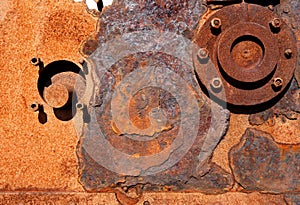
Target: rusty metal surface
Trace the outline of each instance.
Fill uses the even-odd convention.
[[[198,76],[201,82],[210,93],[220,99],[230,104],[241,106],[248,106],[262,104],[273,99],[285,90],[293,76],[297,58],[296,40],[290,28],[286,24],[267,8],[256,5],[243,3],[225,7],[212,14],[198,30],[195,38],[195,42],[199,47],[208,49],[209,57],[213,64],[201,61],[195,51],[193,56]],[[215,90],[211,85],[212,79],[216,77],[220,78],[225,95]],[[213,23],[214,19],[220,19],[220,26],[216,27]],[[286,50],[290,48],[291,54]]]
[[[211,193],[219,193],[228,190],[232,185],[231,175],[218,166],[209,163],[208,158],[227,128],[228,115],[226,110],[211,104],[197,92],[197,85],[193,77],[190,67],[179,60],[167,54],[147,52],[134,54],[122,58],[106,70],[98,70],[95,75],[99,74],[99,82],[94,89],[98,91],[90,98],[96,100],[91,102],[90,112],[92,116],[88,128],[84,130],[83,137],[78,146],[78,153],[80,164],[80,179],[86,189],[92,191],[100,191],[107,188],[128,187],[142,184],[142,190],[164,190],[167,186],[169,190],[198,190]],[[96,157],[104,154],[103,150],[111,149],[110,156],[106,155],[106,163]],[[107,57],[100,55],[96,50],[93,59],[99,61],[100,56],[103,60]],[[174,80],[171,85],[164,76],[172,76]],[[109,142],[110,146],[103,142],[99,143],[102,136]],[[196,97],[198,104],[195,109],[192,95]],[[184,129],[183,142],[178,141],[180,137]],[[121,155],[114,154],[113,149],[123,154]],[[139,160],[139,164],[131,165],[133,161]],[[124,110],[128,109],[130,115],[126,116]],[[178,95],[185,98],[184,103]],[[180,93],[182,88],[186,94]],[[220,114],[216,116],[216,108]],[[178,80],[179,75],[184,81]],[[128,39],[134,42],[136,38]],[[201,111],[197,113],[198,105]],[[98,154],[95,150],[102,150]],[[113,116],[115,111],[118,116]],[[152,83],[158,80],[158,84]]]
[[[258,105],[250,109],[264,111],[250,116],[234,114],[230,121],[230,132],[226,133],[229,125],[229,112],[209,99],[198,86],[191,63],[187,61],[186,43],[193,39],[200,18],[199,28],[206,19],[216,29],[222,29],[226,20],[215,18],[212,22],[209,16],[237,1],[210,0],[206,2],[181,0],[175,1],[115,0],[112,6],[104,8],[102,15],[93,15],[99,19],[97,31],[88,39],[84,40],[94,29],[95,22],[86,12],[84,6],[69,0],[51,1],[31,0],[33,1],[3,0],[0,9],[0,52],[4,57],[0,59],[1,75],[1,115],[0,204],[189,204],[299,204],[299,190],[297,170],[288,177],[289,172],[298,168],[294,163],[297,159],[299,138],[299,91],[295,79],[266,107]],[[158,157],[153,159],[154,168],[169,167],[160,172],[149,175],[136,174],[153,169],[153,167],[139,167],[131,174],[113,172],[102,165],[84,145],[90,136],[100,136],[99,131],[104,132],[105,139],[119,151],[138,160],[171,148],[179,133],[182,121],[187,129],[183,132],[192,145],[183,158],[170,167],[166,165],[181,154],[181,148],[175,149],[160,162]],[[241,166],[235,168],[234,178],[229,167],[227,153],[238,141],[246,127],[255,127],[272,133],[273,139],[267,134],[261,133],[261,140],[253,141],[262,143],[249,152],[241,142],[235,147],[241,148],[241,156],[248,154],[262,160],[271,159],[272,163],[258,168],[263,171],[257,174],[253,168],[259,161],[231,155]],[[268,9],[279,16],[298,37],[297,46],[299,51],[299,0],[282,0],[279,5],[268,6],[266,2],[250,1],[263,9]],[[248,69],[257,64],[263,54],[261,47],[256,40],[236,44],[232,51],[232,60],[241,67]],[[209,72],[211,86],[219,95],[226,96],[218,73]],[[62,62],[67,59],[83,71],[74,92],[74,81],[78,80],[77,72],[66,73]],[[136,51],[119,59],[114,57],[124,51],[124,44],[117,41],[121,35]],[[59,71],[54,74],[43,73],[42,59],[47,67],[52,62],[61,62],[56,64]],[[129,164],[117,157],[105,156],[107,162],[118,166],[117,162],[126,168]],[[210,50],[198,49],[197,54],[203,62],[210,58]],[[279,116],[285,124],[272,126],[263,122]],[[148,85],[131,96],[129,90],[148,83]],[[272,84],[281,88],[283,78],[274,78]],[[128,102],[130,124],[124,113],[126,105],[119,102]],[[285,49],[283,57],[293,56],[294,50]],[[135,74],[149,70],[145,78],[141,80]],[[193,129],[195,116],[199,117],[199,128]],[[93,149],[107,148],[106,144],[96,143]],[[87,64],[81,58],[78,48],[83,40],[80,53],[87,57]],[[293,74],[299,83],[299,66]],[[113,41],[120,47],[104,47]],[[242,165],[253,167],[241,173]],[[245,181],[263,175],[263,180]],[[270,175],[265,174],[265,167],[273,169]],[[197,131],[195,141],[188,136]],[[276,158],[280,151],[286,160]],[[156,86],[150,86],[153,79],[158,79]],[[195,107],[199,107],[199,116],[193,112]],[[173,39],[169,46],[165,43],[167,38]],[[183,105],[179,94],[188,101]],[[261,194],[256,191],[269,192],[277,194]],[[153,44],[143,43],[148,37]],[[244,76],[232,74],[237,80]],[[116,108],[117,113],[110,112],[111,107]],[[289,142],[290,146],[274,142]],[[254,74],[252,78],[256,80],[261,77]],[[182,118],[183,112],[187,113],[188,118]],[[269,24],[277,27],[276,20]],[[162,35],[152,35],[153,30]],[[191,96],[198,101],[195,106]],[[224,39],[220,50],[227,43]],[[227,63],[223,54],[222,64]],[[110,67],[103,66],[113,61]],[[167,87],[171,83],[177,88]],[[251,50],[250,54],[241,50]],[[68,91],[68,99],[65,91],[64,86]],[[75,116],[75,125],[71,120]],[[212,8],[204,15],[207,8]],[[178,41],[178,36],[185,40]],[[273,181],[280,185],[275,187]],[[141,34],[135,37],[132,33]],[[209,66],[215,65],[209,61]],[[56,66],[50,66],[54,71]],[[75,126],[78,132],[76,137]]]
[[[226,129],[226,125],[215,127],[219,134],[212,135],[209,144],[205,135],[213,126],[212,119],[216,119],[210,100],[211,93],[229,104],[251,106],[277,100],[286,91],[294,73],[297,52],[295,37],[287,24],[267,8],[257,5],[243,3],[225,7],[209,16],[194,34],[191,30],[197,26],[193,18],[173,19],[173,8],[181,8],[180,12],[195,12],[200,10],[189,10],[191,4],[180,2],[167,3],[130,1],[126,2],[119,1],[114,3],[114,7],[106,10],[99,17],[99,30],[95,33],[83,44],[82,51],[88,58],[87,84],[91,84],[88,90],[92,90],[80,105],[86,106],[90,118],[86,124],[83,114],[77,117],[80,132],[82,136],[78,146],[77,154],[79,159],[80,181],[88,191],[99,191],[121,188],[120,198],[128,193],[129,187],[139,187],[137,192],[153,190],[159,191],[167,189],[172,191],[181,190],[197,190],[209,193],[220,193],[232,188],[232,180],[230,174],[208,160]],[[198,133],[193,144],[185,156],[176,161],[180,153],[186,151],[172,147],[180,132],[182,109],[187,109],[190,120],[185,123],[190,129],[184,132],[188,136],[193,136],[193,127],[197,117],[191,97],[185,99],[186,104],[181,104],[167,82],[177,86],[177,94],[183,95],[179,88],[184,88],[186,93],[197,98],[201,109]],[[198,85],[190,63],[186,61],[190,51],[194,51],[193,57],[199,79],[209,91],[210,95],[204,96]],[[142,18],[145,12],[150,15],[161,14],[162,10],[170,12],[165,20]],[[152,157],[151,162],[146,160],[166,149],[171,149],[166,159]],[[125,5],[127,9],[122,19],[116,18],[117,12],[111,12],[121,10]],[[187,41],[193,39],[197,45],[186,46]],[[188,40],[178,40],[178,33]],[[180,82],[176,76],[180,76],[185,83]],[[115,149],[123,155],[116,154]],[[134,165],[133,161],[141,161]],[[127,15],[132,17],[127,20]]]
[[[270,203],[275,205],[279,205],[286,204],[285,200],[281,195],[277,195],[254,193],[249,194],[243,193],[230,193],[218,195],[208,195],[196,193],[170,193],[166,194],[162,193],[145,193],[144,195],[136,204],[140,205],[153,204],[173,204],[177,205],[184,204],[196,204],[200,205],[215,204],[229,205],[233,204],[246,205],[250,204],[257,205],[266,204]],[[13,193],[8,193],[0,195],[0,205],[15,204],[69,204],[84,205],[88,204],[107,205],[107,204],[114,205],[120,205],[122,201],[117,201],[115,195],[112,193],[60,193],[51,194],[47,193],[32,193],[17,192]]]
[[[291,120],[295,120],[299,119],[300,107],[300,90],[295,80],[293,80],[288,91],[287,92],[274,106],[261,112],[249,115],[249,121],[251,125],[260,125],[275,117],[277,117],[284,116],[283,120],[287,119]]]
[[[289,26],[292,29],[295,34],[297,38],[298,58],[298,63],[297,63],[294,75],[298,83],[299,88],[300,86],[300,25],[300,11],[299,13],[300,6],[300,2],[296,0],[285,0],[280,2],[280,4],[276,6],[276,8],[275,12],[282,17],[282,18]]]
[[[212,102],[205,96],[201,94],[200,89],[194,76],[192,62],[190,62],[191,32],[195,27],[203,9],[198,1],[193,2],[176,1],[168,2],[132,1],[126,2],[115,2],[114,7],[104,10],[99,20],[99,31],[88,39],[82,48],[84,54],[89,55],[89,70],[87,80],[94,92],[85,98],[90,119],[88,126],[78,123],[83,135],[78,146],[78,154],[80,165],[80,180],[86,189],[92,191],[104,190],[108,187],[115,188],[142,185],[144,190],[163,190],[167,188],[171,190],[200,190],[204,192],[219,193],[227,190],[231,187],[233,182],[230,174],[226,172],[221,168],[209,162],[209,158],[217,144],[227,129],[228,111]],[[122,19],[117,18],[118,11],[126,7],[126,12],[122,15]],[[92,38],[96,38],[93,44],[99,47],[95,50],[91,49]],[[161,15],[167,18],[150,18],[154,15]],[[79,115],[78,120],[82,121]]]
[[[66,60],[62,60],[54,61],[45,66],[44,65],[41,59],[32,58],[31,62],[34,65],[39,67],[39,75],[37,87],[40,95],[43,100],[52,108],[54,113],[58,119],[65,121],[71,120],[74,114],[72,108],[73,102],[74,104],[76,100],[81,98],[85,91],[85,81],[84,76],[80,73],[81,69],[81,66],[74,63]],[[75,91],[75,85],[77,85],[76,92]]]
[[[295,195],[291,194],[289,195],[285,195],[285,201],[286,201],[288,205],[296,205],[300,204],[300,195]]]
[[[300,188],[300,177],[299,173],[300,167],[300,145],[285,145],[276,143],[271,135],[267,133],[254,129],[247,129],[245,133],[242,137],[240,143],[232,148],[229,154],[231,165],[235,180],[247,191],[259,191],[275,193],[282,193],[299,192]]]
[[[159,29],[177,33],[184,34],[187,38],[191,38],[191,33],[197,25],[199,18],[206,11],[206,7],[202,6],[202,1],[195,0],[187,1],[183,0],[169,1],[160,1],[130,0],[126,1],[118,0],[119,1],[114,1],[112,6],[105,9],[99,18],[97,31],[82,45],[82,53],[88,56],[100,46],[108,40],[114,38],[119,35],[136,31]]]

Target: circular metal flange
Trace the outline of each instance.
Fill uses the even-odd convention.
[[[218,43],[217,54],[221,67],[226,73],[228,75],[238,81],[243,82],[256,82],[265,78],[272,73],[276,66],[279,54],[278,49],[277,42],[274,35],[266,30],[267,29],[258,24],[250,22],[245,22],[237,24],[223,33]]]
[[[278,17],[266,8],[256,5],[243,3],[225,7],[214,13],[205,21],[199,29],[194,41],[200,48],[204,48],[208,50],[210,58],[214,66],[205,62],[200,60],[195,50],[193,55],[195,70],[201,82],[209,92],[218,98],[232,105],[243,106],[249,106],[261,104],[270,101],[284,91],[286,87],[292,79],[296,63],[297,54],[296,40],[290,28],[282,21],[280,27],[276,28],[271,23]],[[216,76],[220,76],[225,94],[217,92],[211,85],[213,79],[212,72],[216,72]],[[217,31],[211,27],[211,21],[216,18],[222,20],[222,27]],[[274,87],[274,79],[282,79],[280,87]],[[287,56],[288,50],[292,54]]]

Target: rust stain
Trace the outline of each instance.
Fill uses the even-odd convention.
[[[300,178],[299,174],[300,164],[300,144],[292,145],[281,145],[275,142],[272,136],[270,134],[254,129],[250,128],[246,130],[239,144],[231,148],[229,155],[231,167],[236,181],[247,191],[262,191],[272,193],[289,193],[298,192],[300,188],[299,184]]]
[[[141,0],[115,1],[111,7],[104,8],[102,14],[93,16],[99,18],[97,29],[92,35],[96,22],[86,13],[83,5],[65,0],[52,2],[36,0],[31,1],[3,0],[0,10],[0,50],[4,57],[0,60],[1,74],[1,135],[0,204],[44,203],[55,204],[154,204],[268,204],[297,204],[299,200],[299,145],[299,84],[300,80],[299,63],[299,0],[285,0],[274,6],[262,5],[237,4],[230,6],[231,0],[210,1],[205,5],[198,1],[177,0],[173,1],[145,1]],[[73,122],[62,122],[58,120],[63,113],[53,114],[53,107],[60,107],[66,103],[66,99],[58,99],[56,93],[44,96],[36,87],[39,72],[39,68],[29,64],[32,57],[41,57],[46,64],[59,60],[67,60],[77,63],[82,56],[87,57],[95,52],[101,45],[117,36],[136,31],[155,29],[174,32],[198,43],[203,39],[223,32],[243,18],[243,14],[248,14],[248,21],[258,23],[280,38],[278,56],[275,51],[267,63],[272,66],[275,58],[277,65],[289,69],[274,74],[278,75],[265,81],[272,87],[257,94],[249,94],[248,81],[260,79],[264,74],[251,74],[245,79],[240,75],[230,74],[247,84],[241,89],[248,94],[239,95],[236,100],[229,96],[227,100],[233,104],[258,104],[255,100],[248,101],[247,97],[252,96],[262,99],[260,103],[277,96],[268,106],[254,106],[249,119],[236,115],[232,118],[230,134],[242,133],[247,127],[256,126],[280,136],[279,138],[257,130],[248,130],[240,143],[232,148],[240,135],[235,136],[218,146],[216,161],[211,162],[211,152],[204,164],[198,164],[198,158],[203,140],[203,133],[207,131],[212,119],[211,105],[199,97],[199,107],[201,107],[201,123],[196,141],[184,158],[168,170],[151,176],[127,176],[123,173],[117,174],[101,166],[82,148],[83,137],[78,142]],[[124,77],[139,67],[144,70],[151,64],[167,66],[185,79],[190,85],[189,91],[194,92],[198,97],[197,81],[191,80],[193,71],[187,69],[175,59],[163,54],[140,53],[121,60],[105,73],[106,77],[102,79],[107,85],[95,93],[99,113],[98,120],[111,144],[136,159],[155,153],[170,147],[178,130],[178,124],[181,111],[173,96],[156,88],[145,89],[135,95],[129,103],[131,120],[135,126],[144,131],[151,125],[155,125],[149,136],[140,136],[146,139],[157,137],[152,143],[138,143],[125,139],[124,135],[110,116],[109,102],[106,97],[110,97],[114,86],[121,82]],[[264,60],[264,48],[277,48],[265,40],[256,41],[251,38],[237,42],[232,38],[234,46],[231,51],[233,61],[240,67],[250,73]],[[231,8],[247,9],[244,13],[232,12],[224,19],[217,15]],[[75,82],[66,77],[51,79],[58,83],[67,82],[68,92]],[[211,42],[206,43],[209,58],[219,48]],[[230,161],[235,180],[230,170],[224,170],[229,160],[223,154],[231,148]],[[214,76],[213,80],[208,79],[214,89],[219,89],[222,82]],[[279,119],[290,126],[287,131],[283,126],[277,126]],[[35,105],[38,112],[30,112],[30,105]],[[207,29],[215,18],[222,20],[213,22],[213,30]],[[41,114],[46,114],[46,121],[39,121]],[[273,141],[279,139],[290,144],[281,144]],[[228,95],[235,96],[237,92],[230,90]],[[250,82],[251,86],[255,91],[256,82]],[[274,193],[278,194],[260,194],[255,191]],[[113,193],[86,193],[91,192],[115,192]],[[226,44],[231,35],[221,43]],[[264,163],[265,159],[270,159],[270,164]],[[290,82],[294,67],[294,79]],[[220,62],[228,73],[227,66]],[[249,194],[234,191],[254,192]],[[258,163],[258,170],[252,169]],[[174,191],[191,193],[170,193]],[[196,192],[218,195],[204,195]],[[48,105],[42,98],[48,99]],[[162,124],[157,119],[165,120]],[[259,30],[249,29],[255,31],[255,36]],[[279,27],[276,18],[280,19]]]

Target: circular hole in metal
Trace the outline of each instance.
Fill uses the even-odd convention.
[[[249,35],[245,35],[236,39],[233,43],[230,50],[231,56],[233,59],[237,66],[243,69],[250,69],[254,68],[262,62],[265,53],[265,49],[263,44],[257,37]]]
[[[31,104],[31,108],[33,109],[37,107],[37,105],[35,104]]]
[[[53,111],[55,115],[59,120],[66,121],[71,120],[73,117],[72,105],[74,104],[74,109],[78,98],[84,94],[85,90],[85,77],[78,65],[70,61],[64,60],[59,60],[47,64],[40,74],[38,81],[38,88],[40,95],[49,106],[53,107]],[[74,91],[76,85],[77,89],[76,87],[76,92]],[[76,98],[76,101],[72,100]],[[79,82],[81,82],[79,87]],[[76,111],[73,112],[76,113]]]
[[[35,102],[36,103],[32,103],[30,106],[30,109],[35,112],[39,110],[39,104]]]
[[[31,61],[32,63],[36,63],[38,61],[37,58],[32,58]]]
[[[37,65],[39,64],[39,59],[35,57],[31,59],[31,64],[36,66]]]
[[[79,110],[83,109],[83,104],[81,103],[77,103],[76,106],[78,110],[79,108]]]

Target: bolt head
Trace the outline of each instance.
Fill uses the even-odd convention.
[[[282,78],[276,77],[278,78],[274,78],[273,81],[272,85],[276,88],[278,88],[282,87],[283,83],[283,82]]]
[[[274,11],[274,9],[273,5],[269,5],[268,8],[269,10]]]
[[[277,18],[274,18],[271,23],[271,25],[275,28],[280,28],[280,27],[282,23],[281,19]]]
[[[216,90],[220,90],[222,87],[222,83],[220,78],[216,77],[217,78],[213,78],[211,82],[211,84],[212,88]]]
[[[221,19],[217,18],[213,18],[211,21],[211,26],[216,29],[219,29],[220,28],[222,23],[221,24]]]
[[[290,11],[290,9],[288,5],[285,5],[283,8],[283,12],[285,13],[289,13]]]
[[[199,58],[203,60],[203,59],[207,59],[209,54],[208,50],[205,48],[201,48],[199,49],[197,54]]]
[[[83,63],[84,65],[85,60],[82,58],[81,57],[78,61],[78,63],[82,65]]]
[[[149,201],[145,201],[144,200],[143,205],[150,205],[150,202]]]
[[[291,58],[292,54],[293,53],[291,49],[286,49],[284,53],[285,57],[287,58]]]

